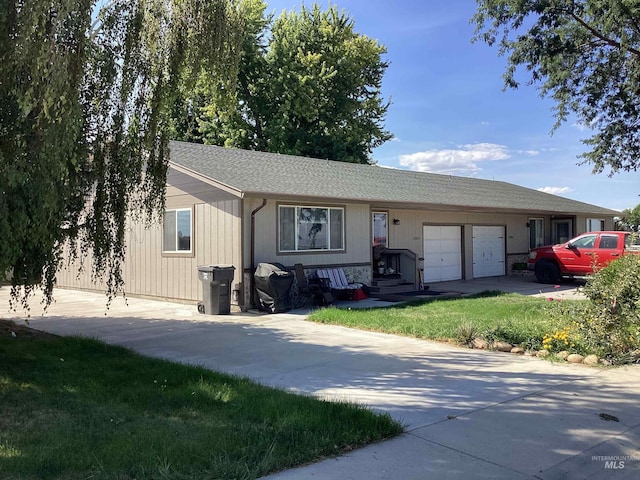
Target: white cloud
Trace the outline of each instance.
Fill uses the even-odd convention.
[[[546,193],[557,195],[561,195],[569,193],[573,191],[574,190],[569,187],[559,187],[545,186],[547,187],[543,187],[536,189],[539,191]]]
[[[482,169],[477,165],[481,162],[503,160],[510,158],[510,155],[506,146],[502,145],[487,143],[461,145],[454,149],[429,150],[406,155],[399,155],[399,161],[400,165],[415,171],[448,174],[474,174]]]

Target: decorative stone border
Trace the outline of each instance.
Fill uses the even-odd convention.
[[[526,351],[522,347],[501,341],[497,341],[490,344],[485,340],[481,338],[475,338],[471,343],[470,347],[474,349],[483,349],[509,353],[520,355],[527,355],[542,358],[547,358],[554,354],[547,350],[531,351]],[[572,354],[567,351],[562,351],[554,355],[559,358],[569,363],[580,364],[591,366],[600,364],[603,365],[611,365],[611,362],[600,358],[596,355],[590,355],[584,356],[574,353]]]

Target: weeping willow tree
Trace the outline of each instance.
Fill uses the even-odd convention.
[[[12,299],[27,306],[29,297],[37,287],[44,290],[44,302],[50,303],[57,272],[67,251],[75,259],[91,251],[93,278],[104,280],[110,300],[122,290],[121,264],[124,257],[126,218],[131,211],[153,222],[163,209],[171,110],[179,91],[183,97],[197,81],[232,77],[236,69],[243,8],[232,0],[82,0],[1,0],[0,15],[0,242],[0,275],[12,278]]]

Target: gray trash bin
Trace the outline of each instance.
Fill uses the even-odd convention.
[[[234,276],[235,267],[231,265],[212,265],[210,266],[198,266],[198,272],[199,278],[203,285],[203,302],[199,306],[199,312],[211,315],[230,314],[231,286]]]

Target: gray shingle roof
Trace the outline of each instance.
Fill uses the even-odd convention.
[[[180,166],[237,191],[241,194],[273,197],[278,196],[294,196],[303,198],[324,197],[334,200],[365,202],[377,204],[402,204],[414,206],[438,206],[450,208],[498,211],[525,211],[530,213],[541,212],[564,214],[584,214],[615,215],[615,211],[526,188],[504,182],[418,172],[279,154],[260,152],[181,142],[171,142],[170,163]]]

